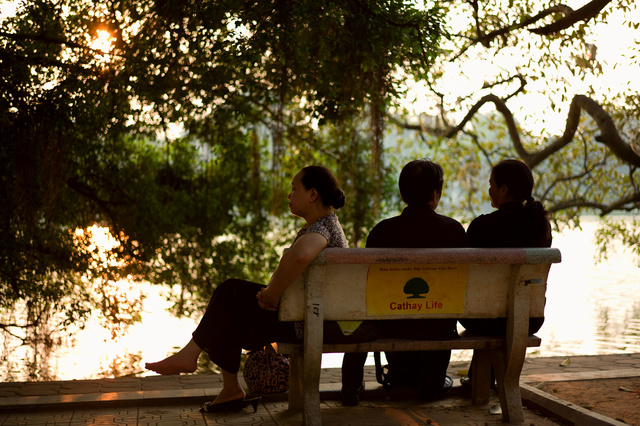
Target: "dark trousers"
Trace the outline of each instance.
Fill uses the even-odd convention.
[[[448,340],[458,337],[456,330],[456,320],[448,319],[431,319],[427,320],[408,320],[368,321],[362,324],[375,323],[381,337],[420,340]],[[427,393],[439,391],[443,386],[450,357],[452,351],[426,351],[410,353],[407,357],[411,357],[411,363],[406,366],[419,374],[421,390]],[[363,369],[368,353],[345,353],[342,366],[342,393],[354,393],[363,385]],[[396,352],[393,354],[401,354],[404,352]]]
[[[294,322],[279,322],[277,311],[268,311],[260,308],[256,296],[265,285],[237,279],[230,279],[218,285],[211,298],[204,315],[193,334],[194,342],[208,354],[211,361],[227,372],[235,373],[239,371],[242,349],[251,350],[261,349],[266,345],[276,341],[295,342],[301,341],[296,336]],[[336,322],[328,321],[324,323],[324,341],[328,343],[355,343],[374,339],[378,337],[377,329],[371,325],[360,327],[351,336],[344,336]]]
[[[295,339],[295,333],[293,323],[282,322],[278,321],[278,312],[264,310],[259,307],[256,295],[265,286],[261,284],[235,279],[230,279],[218,285],[213,294],[204,315],[193,334],[193,338],[196,344],[208,354],[210,359],[221,368],[231,373],[238,372],[240,364],[242,349],[251,350],[259,349],[274,341]]]

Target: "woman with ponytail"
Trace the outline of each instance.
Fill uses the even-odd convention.
[[[488,248],[537,247],[550,247],[552,242],[551,229],[547,212],[541,202],[535,201],[532,195],[534,184],[533,174],[527,165],[519,160],[507,159],[494,166],[491,172],[489,194],[492,206],[498,210],[488,214],[479,216],[471,222],[467,230],[469,247]],[[460,320],[461,325],[470,333],[495,335],[506,335],[506,320],[501,318],[495,319],[468,319]],[[529,318],[529,334],[534,334],[540,329],[545,317]],[[469,377],[461,379],[461,385],[471,388],[473,362],[469,369]]]
[[[489,214],[480,216],[471,222],[467,231],[468,240],[471,247],[549,247],[551,243],[551,229],[546,212],[541,202],[533,200],[532,193],[535,182],[531,171],[527,165],[519,160],[507,159],[494,166],[490,178],[489,194],[492,206],[499,210]]]
[[[552,242],[551,227],[548,218],[548,214],[541,202],[534,200],[532,194],[534,183],[532,172],[526,164],[518,160],[508,159],[502,161],[493,167],[490,177],[490,183],[489,194],[492,206],[498,210],[488,214],[479,216],[471,222],[467,230],[469,247],[488,248],[535,247],[550,247]],[[486,334],[504,334],[506,327],[506,322],[501,319],[473,319],[460,322],[468,331]],[[529,332],[532,334],[538,331],[542,325],[544,318],[531,318]]]

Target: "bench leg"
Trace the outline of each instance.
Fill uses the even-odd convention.
[[[493,364],[495,371],[503,414],[503,422],[520,423],[525,422],[519,383],[520,377],[526,354],[528,335],[530,304],[530,287],[518,277],[520,266],[512,265],[511,283],[509,287],[508,296],[506,347],[494,351],[495,357]]]
[[[492,356],[492,363],[495,372],[498,390],[504,423],[524,423],[524,415],[519,384],[519,380],[524,360],[513,362],[507,365],[507,357],[504,349],[498,349],[493,351]]]
[[[321,367],[321,348],[315,351],[305,351],[303,363],[303,378],[303,425],[308,426],[321,426],[321,420],[320,397],[319,390]]]
[[[323,338],[323,320],[324,316],[322,295],[325,270],[323,266],[311,266],[306,283],[304,333],[303,350],[304,354],[303,361],[303,426],[321,426],[320,396],[319,391]]]
[[[491,372],[491,355],[490,350],[476,349],[473,353],[472,363],[473,369],[473,373],[471,382],[472,390],[471,398],[474,405],[481,405],[486,404],[489,400]]]
[[[288,396],[289,410],[295,412],[302,411],[302,415],[303,425],[310,426],[321,426],[321,417],[319,387],[321,368],[321,352],[314,363],[314,350],[310,356],[304,356],[304,351],[303,347],[296,347],[290,352],[289,387]]]
[[[303,407],[303,381],[304,377],[302,348],[298,347],[292,351],[290,355],[289,386],[288,396],[289,406],[289,410],[294,411],[301,411]]]

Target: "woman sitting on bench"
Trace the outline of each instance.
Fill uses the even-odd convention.
[[[533,174],[527,165],[521,161],[513,159],[508,159],[502,161],[493,167],[490,177],[489,195],[491,200],[491,205],[498,209],[489,214],[479,216],[471,222],[467,230],[468,243],[470,247],[483,248],[550,247],[552,242],[551,227],[548,218],[548,214],[541,202],[535,201],[532,195],[534,184]],[[504,335],[506,328],[506,319],[468,319],[459,322],[470,332],[483,334]],[[539,330],[545,318],[531,318],[529,333],[533,334]]]
[[[207,352],[211,360],[222,369],[223,388],[218,396],[202,409],[208,412],[237,411],[252,404],[255,412],[259,398],[245,399],[245,393],[239,382],[238,377],[242,349],[252,350],[260,349],[274,341],[294,341],[303,338],[301,323],[279,322],[277,309],[281,295],[317,256],[326,247],[349,247],[337,216],[333,212],[332,207],[338,209],[345,205],[345,196],[332,172],[321,166],[310,166],[302,169],[292,180],[288,203],[291,213],[305,220],[305,225],[298,233],[292,246],[283,255],[267,287],[261,284],[235,279],[227,280],[219,285],[214,292],[205,313],[188,344],[177,353],[159,362],[147,363],[145,367],[160,374],[175,374],[195,371],[198,357],[203,350]]]
[[[479,216],[471,222],[467,230],[469,247],[486,248],[539,247],[550,247],[552,239],[548,214],[541,202],[535,201],[532,195],[534,184],[533,174],[527,165],[519,160],[509,159],[502,161],[493,167],[490,177],[489,193],[491,205],[498,209],[489,214]],[[469,333],[495,335],[505,335],[507,324],[505,318],[461,319],[460,323]],[[540,329],[544,321],[543,317],[529,319],[529,334],[534,334]],[[462,386],[471,388],[471,383],[473,366],[472,362],[467,379],[461,379]]]

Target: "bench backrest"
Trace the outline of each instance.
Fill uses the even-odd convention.
[[[551,264],[561,262],[559,249],[542,248],[479,249],[473,248],[439,249],[343,249],[332,248],[324,250],[317,258],[282,296],[278,317],[283,321],[296,321],[305,319],[305,307],[311,302],[317,304],[324,320],[404,319],[415,318],[499,318],[507,316],[509,290],[517,283],[526,283],[530,294],[530,317],[542,317],[544,313],[545,294],[548,274]],[[419,288],[414,295],[406,283],[413,278],[423,277],[429,288],[426,293]],[[372,286],[389,281],[388,287],[395,287],[395,296],[377,294],[378,290],[372,291]],[[453,300],[443,300],[443,294],[453,294]],[[437,309],[443,304],[454,308]],[[420,303],[420,311],[415,310]]]

